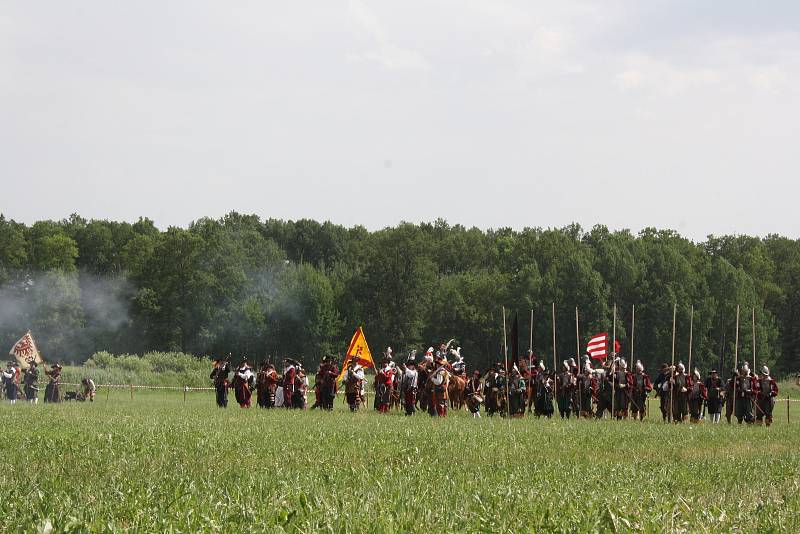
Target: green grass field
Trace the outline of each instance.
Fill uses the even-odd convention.
[[[421,414],[409,419],[395,413],[383,417],[369,410],[351,415],[338,399],[334,413],[249,409],[216,409],[211,392],[191,392],[186,403],[181,392],[138,392],[132,401],[128,391],[100,392],[96,403],[0,407],[3,467],[0,473],[0,532],[67,531],[227,532],[250,531],[418,532],[425,531],[519,532],[524,531],[600,532],[613,531],[800,531],[800,404],[794,404],[796,422],[786,424],[785,402],[779,404],[772,428],[701,424],[677,426],[651,422],[472,419],[462,412],[440,421]]]

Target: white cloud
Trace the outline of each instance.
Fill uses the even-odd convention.
[[[402,47],[390,41],[377,16],[371,11],[359,0],[350,0],[348,6],[352,16],[362,29],[366,31],[374,42],[373,47],[366,51],[347,54],[348,61],[361,61],[374,62],[389,70],[428,70],[432,67],[425,57],[418,51]]]

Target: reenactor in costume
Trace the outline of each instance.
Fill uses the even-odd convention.
[[[578,380],[579,417],[588,418],[593,417],[593,402],[596,396],[597,383],[591,365],[585,362],[582,375]]]
[[[768,366],[763,366],[759,377],[756,382],[756,420],[760,426],[766,421],[766,426],[770,426],[773,420],[773,411],[775,400],[779,392],[776,381],[770,375]]]
[[[512,416],[523,416],[525,412],[525,405],[526,383],[519,370],[516,365],[512,367],[511,374],[509,381],[509,394],[510,412]]]
[[[733,414],[733,407],[735,398],[734,389],[735,384],[738,374],[737,369],[732,369],[730,378],[726,381],[725,398],[726,420],[729,425]]]
[[[647,400],[649,393],[654,389],[649,376],[644,371],[643,365],[639,359],[635,365],[635,370],[631,377],[630,404],[630,409],[633,419],[639,418],[641,421],[646,416]]]
[[[403,402],[406,416],[414,415],[416,409],[416,399],[418,387],[418,372],[416,368],[416,363],[415,356],[412,354],[406,362],[400,384]]]
[[[362,366],[354,358],[349,365],[343,377],[345,384],[345,392],[346,400],[350,408],[351,412],[357,411],[361,405],[362,399],[362,387],[365,376]]]
[[[474,418],[480,418],[480,406],[483,401],[483,385],[481,379],[481,374],[479,370],[475,370],[472,377],[467,382],[465,388],[466,403],[469,410],[472,414]]]
[[[501,395],[500,392],[499,369],[497,364],[494,364],[487,372],[484,378],[485,406],[487,415],[491,416],[498,411],[499,411],[500,405],[499,399]]]
[[[560,417],[563,419],[569,419],[572,408],[572,399],[576,384],[568,360],[562,361],[562,370],[557,377],[557,401]]]
[[[709,371],[709,377],[705,380],[706,395],[706,405],[709,416],[712,423],[719,423],[721,414],[723,401],[725,396],[725,386],[716,369]]]
[[[670,392],[671,398],[667,400],[672,404],[672,418],[675,423],[680,423],[684,422],[688,414],[688,398],[692,383],[691,377],[687,376],[685,372],[685,367],[683,363],[679,363],[670,381]]]
[[[429,377],[429,386],[432,392],[431,400],[434,411],[428,410],[431,416],[445,417],[447,415],[448,393],[449,378],[450,374],[448,370],[447,360],[444,356],[440,355],[437,361],[438,367]]]
[[[337,391],[337,378],[339,374],[339,368],[335,360],[331,357],[323,356],[320,368],[319,376],[320,384],[319,388],[320,392],[321,407],[329,411],[333,410],[333,406]]]
[[[262,408],[274,408],[276,391],[280,380],[274,365],[268,362],[262,364],[256,378],[257,405]]]
[[[282,380],[283,406],[289,409],[293,408],[294,396],[296,389],[296,378],[299,367],[299,362],[290,358],[284,358],[284,372]]]
[[[210,376],[215,388],[216,394],[216,403],[219,408],[227,408],[228,403],[229,375],[231,369],[230,364],[228,359],[218,358],[214,360],[214,366]]]
[[[89,402],[93,402],[96,395],[96,386],[93,380],[85,376],[81,381],[81,387],[82,389],[81,394],[84,401],[88,400]]]
[[[544,361],[539,361],[539,371],[536,378],[536,392],[535,415],[538,417],[544,416],[548,418],[552,417],[554,410],[553,403],[555,380],[554,374],[545,369]]]
[[[297,363],[297,371],[295,375],[294,393],[291,399],[291,407],[297,409],[305,409],[307,405],[307,391],[309,384],[309,380],[301,364]]]
[[[613,376],[614,383],[613,387],[614,395],[614,415],[617,420],[621,420],[627,418],[632,382],[632,375],[627,369],[627,362],[623,359],[618,359]]]
[[[751,425],[754,421],[752,404],[754,399],[755,379],[751,376],[749,366],[745,363],[740,369],[734,385],[735,390],[734,415],[740,425],[743,421]]]
[[[3,371],[2,376],[6,399],[9,400],[10,404],[15,404],[18,396],[18,378],[19,374],[15,366],[14,362],[9,362],[7,368]]]
[[[540,370],[538,359],[533,355],[533,351],[528,350],[528,360],[531,364],[528,368],[527,374],[525,378],[528,383],[527,399],[528,409],[528,413],[534,413],[536,410],[536,383]]]
[[[597,392],[597,405],[595,415],[597,419],[603,418],[607,410],[612,417],[612,403],[613,393],[612,378],[609,365],[605,362],[601,368],[596,370]]]
[[[45,373],[49,378],[49,383],[46,385],[44,403],[57,403],[61,402],[60,389],[60,380],[63,367],[57,363],[49,371],[45,369]]]
[[[701,418],[702,407],[707,399],[707,390],[705,385],[701,380],[701,375],[699,369],[695,368],[691,381],[691,385],[688,399],[690,418],[690,423],[698,423]]]
[[[322,375],[322,360],[315,376],[314,389],[315,401],[310,409],[313,410],[322,406],[322,395],[321,391]]]
[[[656,395],[659,399],[660,410],[662,414],[662,419],[665,423],[671,420],[671,414],[669,394],[671,367],[664,363],[662,363],[659,374],[653,384]]]
[[[252,369],[247,360],[244,360],[234,372],[233,386],[236,400],[241,408],[249,408],[251,405],[252,390],[254,386],[255,378]]]
[[[394,378],[395,368],[394,362],[390,361],[391,348],[389,348],[380,369],[376,375],[375,381],[376,387],[376,408],[379,413],[388,413],[391,399],[392,386]]]
[[[39,382],[39,374],[37,364],[33,360],[25,372],[23,378],[24,391],[25,396],[29,403],[36,404],[38,403]]]

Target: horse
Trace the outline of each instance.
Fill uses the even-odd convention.
[[[465,403],[465,396],[466,378],[456,375],[451,375],[448,387],[448,395],[451,409],[461,409]]]

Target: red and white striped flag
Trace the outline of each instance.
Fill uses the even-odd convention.
[[[586,350],[590,357],[594,359],[605,360],[608,354],[608,333],[602,333],[594,336],[589,340]]]

